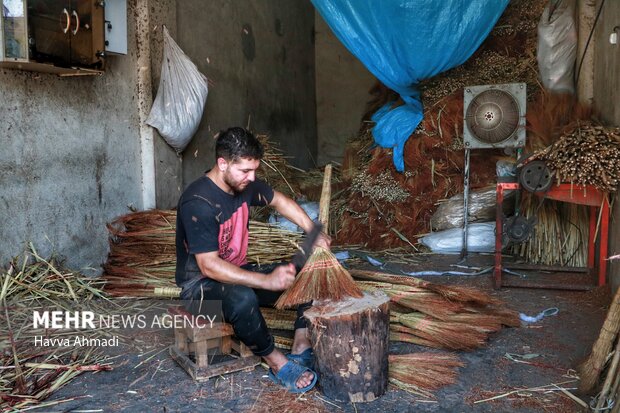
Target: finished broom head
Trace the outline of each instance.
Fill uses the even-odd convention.
[[[362,297],[362,292],[353,279],[347,270],[343,268],[331,251],[317,246],[309,258],[306,264],[297,276],[293,285],[281,295],[275,305],[278,309],[288,308],[315,300],[339,300],[348,296],[357,298]]]

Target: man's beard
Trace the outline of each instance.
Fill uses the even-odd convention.
[[[248,182],[244,184],[242,182],[234,181],[230,175],[225,173],[224,177],[224,181],[234,192],[239,193],[246,189],[249,182]]]

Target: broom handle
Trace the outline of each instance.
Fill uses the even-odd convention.
[[[328,233],[329,215],[330,204],[331,198],[331,185],[332,165],[328,163],[325,167],[323,184],[319,207],[319,220],[322,224],[325,232]]]

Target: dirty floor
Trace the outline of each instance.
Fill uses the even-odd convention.
[[[174,342],[171,330],[143,331],[130,337],[125,344],[107,349],[115,366],[113,371],[83,374],[55,393],[50,400],[77,399],[34,411],[75,412],[188,412],[206,411],[229,412],[251,411],[256,412],[279,411],[302,412],[475,412],[579,412],[584,410],[554,385],[569,389],[576,388],[575,369],[581,360],[588,355],[602,325],[610,299],[609,292],[605,287],[584,291],[572,291],[514,288],[493,289],[490,274],[475,276],[430,276],[426,278],[438,283],[465,285],[482,289],[504,300],[508,307],[528,315],[535,315],[547,308],[558,307],[558,314],[519,328],[506,328],[492,336],[487,347],[476,351],[458,353],[465,365],[459,372],[457,383],[437,391],[435,399],[430,400],[390,387],[385,395],[373,402],[360,404],[339,403],[328,400],[316,390],[302,396],[291,395],[270,382],[263,367],[258,367],[250,372],[241,372],[213,378],[202,384],[194,382],[168,355],[167,347]],[[392,271],[450,270],[469,271],[451,266],[459,261],[458,256],[419,256],[413,261],[388,263],[387,267]],[[575,283],[575,275],[560,274],[544,275],[540,273],[523,271],[532,281],[549,276],[556,283]],[[391,343],[390,351],[398,354],[425,351],[438,351],[410,344]],[[469,256],[465,264],[482,268],[490,266],[492,256]],[[521,355],[539,355],[523,363],[506,358],[506,353]],[[547,385],[548,392],[526,390]],[[479,401],[512,392],[512,394],[491,401]],[[590,282],[584,274],[577,282]],[[358,260],[355,266],[370,267]],[[390,257],[383,257],[385,263]]]

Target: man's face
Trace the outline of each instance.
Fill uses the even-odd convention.
[[[241,158],[234,162],[226,162],[227,166],[224,172],[223,178],[225,183],[236,192],[242,192],[247,187],[249,183],[254,181],[256,177],[256,171],[260,165],[260,159]]]

